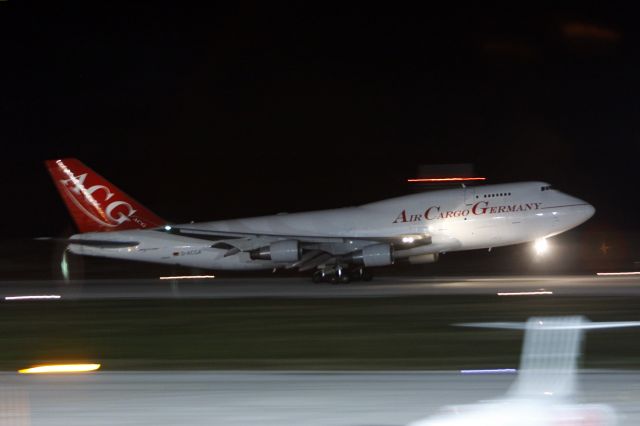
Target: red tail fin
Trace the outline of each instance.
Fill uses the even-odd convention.
[[[45,162],[57,188],[81,233],[82,232],[102,232],[131,229],[146,229],[161,226],[167,223],[150,211],[134,200],[125,193],[76,159],[66,159],[50,160]]]

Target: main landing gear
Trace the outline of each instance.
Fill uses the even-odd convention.
[[[327,282],[333,284],[346,284],[352,281],[363,281],[367,282],[372,280],[373,276],[369,270],[363,267],[351,268],[339,265],[336,265],[335,267],[319,269],[314,272],[312,276],[312,281],[315,283],[320,283]]]

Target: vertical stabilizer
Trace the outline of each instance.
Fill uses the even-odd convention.
[[[47,168],[57,188],[76,224],[81,233],[115,231],[131,229],[147,229],[161,226],[167,223],[101,176],[78,160],[73,158],[46,161]]]

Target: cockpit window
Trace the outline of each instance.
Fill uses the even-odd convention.
[[[543,186],[541,187],[541,191],[547,191],[552,189],[551,185],[546,185],[548,186]]]

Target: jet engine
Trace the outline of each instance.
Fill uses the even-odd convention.
[[[356,252],[351,257],[352,262],[360,263],[367,267],[384,266],[393,264],[393,254],[391,246],[388,244],[377,244],[368,246]]]
[[[267,246],[254,250],[250,252],[250,258],[254,260],[270,260],[276,263],[288,263],[300,260],[301,252],[299,241],[295,240],[284,240],[280,241],[277,241]]]

